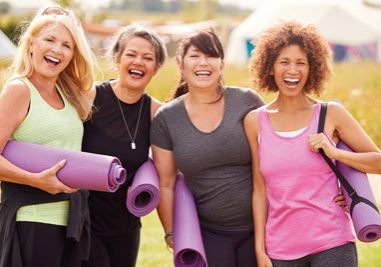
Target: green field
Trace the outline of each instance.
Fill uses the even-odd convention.
[[[343,102],[344,106],[352,113],[379,147],[381,147],[381,117],[379,113],[381,105],[381,66],[377,64],[368,62],[354,63],[337,64],[333,67],[335,73],[321,98],[325,100],[332,99],[338,99]],[[148,216],[143,218],[143,225],[141,245],[138,261],[138,267],[167,267],[172,266],[172,253],[168,251],[164,243],[162,230],[155,211]],[[161,100],[165,100],[168,96],[169,91],[173,89],[176,85],[178,80],[177,69],[173,60],[169,60],[163,68],[159,72],[150,84],[147,90],[151,95]],[[360,267],[381,267],[381,240],[373,243],[364,243],[358,242],[358,247],[360,263]],[[248,71],[246,67],[240,67],[226,66],[224,74],[225,84],[232,85],[249,86],[248,79]],[[103,74],[98,74],[96,79],[101,80],[114,77],[113,71],[107,71],[104,63],[101,63]],[[0,63],[0,87],[3,83],[2,79],[5,77],[4,70],[6,63]],[[275,95],[262,95],[266,101],[272,99]]]

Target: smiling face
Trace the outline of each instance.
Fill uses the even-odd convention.
[[[138,90],[144,90],[146,86],[150,81],[155,74],[157,70],[157,66],[155,49],[151,42],[143,38],[135,37],[127,42],[119,58],[116,63],[117,67],[119,71],[120,82],[125,86],[129,88],[134,88]]]
[[[219,86],[219,81],[224,65],[223,60],[219,57],[214,57],[201,52],[198,48],[193,45],[191,45],[180,63],[180,67],[182,74],[190,89],[193,88],[215,88]]]
[[[51,24],[42,28],[38,35],[31,40],[30,45],[30,50],[32,54],[32,61],[34,72],[45,77],[56,78],[69,64],[73,57],[75,46],[72,36],[68,29],[61,24]]]
[[[309,64],[306,52],[297,45],[291,45],[282,49],[274,63],[272,74],[280,93],[287,96],[295,96],[302,93],[305,85],[307,81],[309,73]]]

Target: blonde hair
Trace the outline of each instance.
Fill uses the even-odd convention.
[[[90,104],[83,94],[92,87],[94,80],[94,66],[96,59],[91,49],[88,44],[82,28],[74,14],[71,10],[65,9],[65,14],[53,14],[45,15],[46,6],[39,10],[34,18],[28,24],[23,27],[22,33],[20,38],[16,56],[9,70],[10,74],[9,78],[6,83],[14,79],[25,77],[29,77],[34,71],[30,49],[30,45],[32,38],[36,37],[46,26],[59,24],[65,26],[71,34],[75,44],[73,57],[68,65],[59,75],[57,82],[64,95],[68,100],[76,109],[80,117],[83,121],[87,118]]]

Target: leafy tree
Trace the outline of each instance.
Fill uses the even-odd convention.
[[[4,1],[0,2],[0,14],[5,14],[9,13],[10,8],[10,4],[7,2],[2,2]]]

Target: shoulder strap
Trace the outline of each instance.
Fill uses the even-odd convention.
[[[372,202],[367,199],[360,196],[359,196],[355,190],[333,163],[324,152],[324,150],[320,148],[319,152],[335,174],[338,179],[340,183],[344,188],[348,195],[352,200],[350,207],[350,213],[352,216],[353,209],[355,205],[361,202],[365,203],[369,205],[377,211],[378,211],[378,209],[376,205]],[[318,133],[322,133],[324,129],[325,122],[328,103],[324,102],[322,104],[321,102],[321,107],[319,116],[318,129]]]

